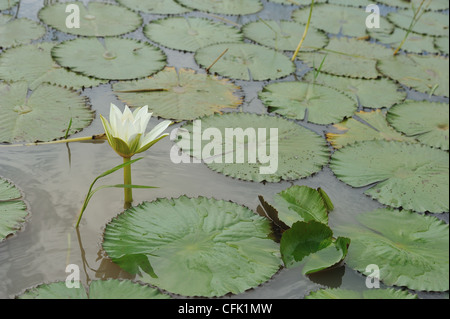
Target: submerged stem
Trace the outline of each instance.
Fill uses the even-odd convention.
[[[127,185],[131,185],[131,165],[127,165],[123,168],[124,170],[124,184]],[[132,193],[132,188],[124,188],[124,191],[125,205],[131,204],[132,200],[133,202]],[[124,164],[128,163],[130,160],[130,158],[128,158],[124,157],[123,160]]]

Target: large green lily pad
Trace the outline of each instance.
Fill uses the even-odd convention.
[[[0,10],[6,10],[16,5],[19,1],[20,0],[0,0]]]
[[[279,117],[246,113],[228,113],[221,115],[217,115],[201,118],[201,121],[188,124],[182,127],[178,144],[182,150],[198,160],[202,158],[208,167],[227,176],[249,181],[262,182],[278,182],[282,180],[294,180],[307,177],[319,171],[328,163],[329,151],[325,141],[321,136],[291,121]],[[200,140],[203,134],[205,139]]]
[[[32,288],[28,289],[24,292],[16,297],[19,299],[166,299],[171,298],[167,295],[163,294],[154,288],[127,280],[108,279],[110,280],[95,280],[90,283],[88,293],[81,283],[79,284],[79,288],[74,287],[70,288],[67,287],[65,282],[60,281],[47,284],[42,284]]]
[[[195,10],[202,11],[219,14],[232,15],[244,15],[257,13],[263,9],[263,6],[260,0],[216,0],[212,1],[208,0],[177,0],[177,2],[184,6]]]
[[[329,44],[323,49],[317,52],[304,52],[298,55],[298,58],[306,63],[310,67],[319,68],[322,64],[321,72],[336,75],[346,76],[356,78],[375,79],[380,75],[376,67],[377,61],[385,59],[393,55],[393,50],[385,47],[381,45],[358,39],[341,37],[342,38],[331,38]]]
[[[390,288],[386,289],[371,289],[360,291],[356,291],[347,289],[337,288],[330,288],[328,289],[321,289],[312,292],[305,296],[305,299],[418,299],[418,296],[407,291]]]
[[[24,45],[6,50],[0,56],[0,79],[8,81],[26,81],[30,89],[34,90],[42,83],[49,83],[78,90],[87,87],[97,86],[107,81],[104,81],[81,75],[67,70],[54,62],[51,56],[51,51],[56,43],[52,42],[43,42],[36,44]]]
[[[318,84],[302,82],[280,82],[267,85],[259,95],[262,102],[267,106],[270,111],[292,119],[303,120],[307,114],[308,122],[319,124],[329,124],[339,122],[343,119],[350,116],[356,111],[358,106],[355,100],[343,93],[332,88]]]
[[[212,44],[230,42],[243,42],[243,36],[239,29],[233,27],[220,22],[202,18],[192,17],[174,17],[165,19],[154,20],[145,26],[144,33],[149,39],[166,47],[179,50],[194,52],[201,48]]]
[[[445,150],[449,150],[449,105],[445,103],[441,103],[424,101],[410,101],[396,105],[389,110],[387,116],[387,121],[397,130],[420,141],[422,143],[435,147],[441,148]]]
[[[421,212],[443,213],[449,211],[449,156],[448,152],[420,144],[410,144],[405,142],[376,140],[355,143],[338,150],[333,154],[330,166],[337,177],[342,181],[354,187],[363,187],[371,185],[364,193],[384,204],[397,208],[401,207],[405,209]]]
[[[406,9],[411,9],[413,5],[414,8],[418,8],[422,1],[423,0],[377,0],[377,2],[385,4],[391,6]],[[444,10],[449,8],[449,4],[448,0],[434,0],[430,1],[427,1],[423,4],[428,4],[429,2],[429,6],[427,8],[427,9],[434,10]]]
[[[327,139],[334,148],[338,149],[357,142],[372,140],[401,141],[412,143],[416,142],[414,138],[406,136],[390,126],[386,120],[386,115],[384,111],[380,110],[375,110],[370,112],[361,111],[356,113],[352,118],[347,119],[340,123],[333,126],[333,128],[341,132],[335,133],[330,132],[326,134]]]
[[[9,236],[16,233],[22,226],[28,213],[26,204],[22,199],[22,195],[20,191],[10,182],[0,177],[0,242],[7,238]]]
[[[0,48],[6,48],[28,43],[39,38],[43,37],[46,31],[44,27],[36,22],[25,18],[14,19],[12,16],[0,14]]]
[[[117,2],[133,10],[151,14],[160,14],[164,15],[169,14],[181,14],[186,13],[191,11],[190,9],[180,5],[174,0],[148,0],[144,1],[140,0],[117,0]]]
[[[408,52],[415,53],[433,53],[437,52],[434,43],[435,39],[433,37],[411,32],[408,36],[406,41],[402,44],[401,50]],[[396,49],[400,46],[401,42],[403,41],[407,31],[399,28],[397,28],[391,33],[373,32],[369,31],[370,36],[376,40],[383,44],[389,45],[391,48]]]
[[[0,142],[4,142],[11,143],[25,141],[25,142],[48,141],[60,138],[65,136],[71,119],[72,123],[68,133],[73,134],[88,126],[92,121],[94,117],[93,111],[87,107],[87,98],[76,92],[64,88],[46,84],[42,84],[36,89],[28,94],[28,86],[26,82],[16,82],[9,84],[0,82]]]
[[[448,14],[441,13],[428,11],[421,14],[420,19],[413,25],[412,31],[416,33],[434,36],[449,36],[449,18]],[[390,12],[387,16],[388,20],[404,30],[409,30],[409,29],[414,13],[412,10],[404,10],[406,11],[394,12]]]
[[[89,2],[86,7],[82,2],[65,2],[45,6],[39,11],[38,15],[41,20],[48,25],[60,31],[71,34],[83,36],[92,36],[99,37],[120,35],[134,31],[142,24],[142,19],[139,14],[133,12],[125,7],[99,2]],[[71,4],[77,5],[79,9],[80,24],[78,28],[68,28],[66,23],[69,13],[66,13],[66,7]]]
[[[289,58],[281,53],[271,49],[257,45],[246,43],[239,44],[235,43],[228,43],[224,44],[218,44],[205,47],[196,52],[195,57],[198,64],[205,68],[210,67],[213,63],[221,54],[225,52],[221,59],[210,68],[210,71],[226,77],[242,80],[248,80],[262,81],[271,79],[273,80],[287,76],[295,71],[295,65]]]
[[[391,79],[381,78],[375,80],[365,79],[361,79],[330,75],[325,73],[320,73],[316,78],[314,70],[306,74],[302,80],[306,82],[321,84],[335,89],[341,91],[354,98],[361,106],[369,108],[388,108],[395,104],[402,102],[406,98],[407,94],[401,87]],[[379,93],[383,91],[383,95]]]
[[[160,49],[148,43],[124,38],[105,38],[102,44],[98,38],[80,38],[63,42],[55,46],[52,50],[52,55],[56,62],[69,69],[87,76],[92,76],[100,79],[117,80],[129,80],[148,76],[161,70],[166,64],[166,56]]]
[[[347,265],[361,272],[365,272],[367,265],[374,264],[379,268],[379,279],[387,285],[404,286],[414,290],[437,291],[445,291],[449,289],[449,228],[446,223],[436,218],[406,211],[397,211],[384,208],[358,215],[357,219],[360,225],[348,225],[336,227],[335,232],[342,236],[347,236],[351,238],[351,243],[346,261]]]
[[[409,54],[407,55],[398,55],[379,60],[377,67],[380,72],[406,86],[421,92],[429,94],[431,93],[442,96],[449,96],[449,62],[448,57],[429,55],[419,55]]]
[[[335,34],[340,34],[353,37],[362,37],[366,35],[366,20],[369,14],[366,12],[365,8],[360,8],[328,4],[319,4],[314,6],[311,19],[311,25],[328,33]],[[308,19],[310,12],[310,7],[303,7],[293,12],[292,17],[294,21],[305,23]],[[384,17],[380,15],[380,28],[372,29],[376,32],[390,33],[394,30],[394,26]]]
[[[148,282],[164,290],[185,296],[202,296],[207,297],[220,296],[230,293],[238,294],[269,280],[280,267],[279,247],[269,236],[271,230],[270,223],[264,218],[257,215],[245,207],[226,201],[205,198],[205,197],[194,198],[182,197],[175,199],[159,199],[153,202],[145,202],[120,214],[107,225],[104,234],[103,248],[111,259],[126,271],[139,275],[141,281]]]
[[[228,80],[224,79],[220,79],[214,76],[198,73],[190,69],[183,69],[167,68],[152,77],[130,82],[118,82],[113,85],[113,89],[119,98],[130,106],[136,106],[149,105],[149,110],[155,115],[160,117],[179,121],[184,120],[192,120],[204,116],[219,113],[224,109],[233,109],[238,107],[242,103],[242,99],[237,95],[240,89]]]
[[[314,220],[307,222],[298,221],[294,223],[291,228],[285,231],[282,236],[280,243],[280,250],[283,261],[287,268],[297,267],[301,265],[303,274],[311,274],[328,268],[341,262],[347,254],[350,243],[349,239],[344,237],[334,238],[332,230],[326,225],[320,222]]]
[[[245,37],[258,43],[275,49],[279,51],[295,51],[302,36],[306,25],[291,21],[259,20],[244,25],[242,29]],[[313,51],[324,47],[328,42],[328,38],[325,33],[314,28],[310,27],[306,38],[301,47],[301,51]]]

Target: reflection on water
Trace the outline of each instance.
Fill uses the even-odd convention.
[[[90,184],[97,175],[123,162],[106,143],[74,143],[69,145],[61,144],[40,146],[0,148],[0,175],[13,181],[23,191],[30,210],[30,215],[23,229],[14,236],[0,244],[0,298],[9,298],[29,287],[45,282],[65,280],[67,263],[79,265],[84,285],[95,279],[118,278],[134,279],[107,258],[101,248],[102,233],[106,223],[123,210],[123,189],[102,190],[95,194],[85,212],[78,232],[74,226]],[[329,218],[330,226],[352,223],[356,214],[382,207],[378,203],[363,194],[365,189],[353,189],[337,180],[328,168],[309,178],[293,182],[266,184],[241,181],[215,173],[202,164],[173,164],[170,160],[169,153],[174,143],[166,138],[143,154],[146,158],[132,165],[133,183],[160,187],[156,189],[137,189],[133,191],[135,204],[161,197],[203,196],[232,201],[255,210],[259,204],[258,195],[262,195],[268,202],[272,201],[273,195],[293,185],[305,185],[315,188],[321,187],[327,192],[335,207]],[[364,290],[365,277],[344,265],[333,269],[308,277],[301,275],[301,269],[281,270],[272,279],[258,287],[233,298],[301,298],[312,290],[328,286]],[[98,114],[108,114],[110,102],[123,107],[123,103],[117,100],[109,84],[86,90],[82,93],[89,97],[97,115],[92,125],[72,137],[90,136],[104,132]],[[262,87],[262,83],[248,83],[237,81],[245,92],[244,111],[262,113],[266,110],[257,98],[257,93]],[[287,18],[293,8],[266,3],[266,9],[257,16],[234,18],[234,22],[243,23],[259,18]],[[185,54],[165,49],[170,66],[197,68],[191,54]],[[42,1],[26,0],[21,3],[19,17],[25,16],[37,21],[37,12],[42,5]],[[98,185],[123,183],[120,171],[99,180]],[[69,36],[50,30],[44,41],[65,39]],[[323,135],[325,127],[307,124],[309,128]],[[144,24],[155,16],[144,15]],[[135,32],[130,35],[142,39],[141,33]],[[159,121],[153,117],[149,127],[153,126]],[[421,296],[441,297],[446,294],[422,295]],[[440,216],[448,221],[448,213]],[[299,70],[299,76],[305,71]]]

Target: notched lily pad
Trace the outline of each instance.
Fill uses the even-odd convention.
[[[258,0],[216,0],[212,1],[208,0],[177,0],[177,2],[186,7],[195,10],[207,12],[212,13],[230,15],[245,15],[257,13],[263,9],[263,4]]]
[[[422,1],[423,0],[377,0],[377,2],[385,4],[389,6],[396,7],[404,9],[418,8]],[[426,9],[429,10],[444,10],[449,8],[449,4],[448,0],[431,0],[433,1],[428,1],[424,3],[428,5]]]
[[[234,109],[241,105],[242,99],[238,95],[240,88],[236,86],[228,80],[209,75],[198,73],[190,69],[183,69],[167,68],[152,77],[130,82],[119,82],[113,85],[113,89],[118,97],[130,106],[136,106],[149,105],[149,110],[159,117],[180,121],[183,120],[192,120],[204,116],[219,113],[225,108]]]
[[[72,124],[68,133],[73,134],[90,125],[94,117],[94,112],[87,105],[87,98],[76,92],[60,87],[54,86],[47,84],[42,84],[36,89],[29,94],[28,91],[28,86],[26,82],[16,82],[9,84],[0,82],[0,142],[12,143],[19,142],[51,141],[65,136],[70,122],[72,119]]]
[[[342,236],[348,236],[352,242],[349,248],[346,264],[350,267],[364,274],[367,266],[373,264],[377,265],[379,269],[379,280],[389,286],[405,286],[410,289],[424,291],[447,291],[449,287],[449,229],[448,224],[434,217],[405,211],[399,211],[383,208],[374,211],[360,214],[356,217],[359,224],[335,227],[335,232]]]
[[[418,296],[407,291],[390,288],[384,289],[371,289],[360,291],[355,291],[347,289],[337,288],[331,288],[329,289],[321,289],[312,292],[305,296],[305,299],[418,299]]]
[[[25,219],[28,214],[27,206],[22,199],[22,194],[19,189],[10,182],[1,177],[0,178],[0,243],[4,240],[9,236],[15,234],[22,226],[25,222]]]
[[[89,2],[86,7],[82,2],[65,2],[45,6],[39,11],[38,15],[41,20],[48,25],[60,31],[71,34],[83,36],[93,36],[97,37],[112,36],[116,36],[131,32],[137,29],[142,23],[142,19],[139,15],[124,7],[100,2]],[[79,28],[71,28],[67,27],[66,23],[69,13],[66,13],[67,6],[73,4],[79,8]]]
[[[140,0],[117,0],[117,2],[131,9],[136,11],[140,11],[144,13],[153,14],[159,14],[163,15],[170,14],[168,15],[177,14],[183,14],[191,11],[191,9],[184,7],[179,4],[174,0],[148,0],[144,1]]]
[[[21,44],[25,44],[37,39],[43,37],[46,31],[44,27],[38,23],[34,21],[30,20],[26,18],[20,18],[16,19],[9,15],[0,14],[0,48],[6,49],[7,48],[17,46]]]
[[[416,33],[434,36],[449,36],[449,18],[448,14],[438,12],[434,12],[428,11],[421,14],[420,19],[413,25],[412,31]],[[392,12],[388,13],[387,17],[389,21],[393,23],[397,26],[405,30],[409,30],[410,25],[412,20],[415,13],[411,10],[404,10],[406,11]]]
[[[237,294],[269,280],[280,267],[279,250],[278,246],[269,236],[271,231],[269,222],[246,208],[231,202],[206,198],[204,197],[194,198],[182,197],[175,199],[161,199],[151,202],[145,202],[120,214],[107,225],[104,234],[103,248],[111,259],[126,271],[140,272],[141,281],[147,282],[170,292],[187,296],[202,296],[207,297],[220,296],[230,293]],[[154,274],[148,273],[135,260],[125,257],[138,255],[153,267]]]

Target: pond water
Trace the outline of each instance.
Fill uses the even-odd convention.
[[[67,264],[78,264],[81,269],[81,279],[84,284],[96,279],[107,278],[132,278],[109,260],[101,249],[102,233],[107,222],[123,210],[123,189],[102,190],[93,197],[85,213],[78,231],[73,227],[90,184],[96,176],[122,162],[106,142],[97,142],[2,148],[0,152],[0,175],[11,180],[23,191],[30,213],[24,226],[18,233],[0,244],[0,298],[10,298],[28,288],[44,282],[64,281],[67,275],[65,269]],[[267,183],[256,183],[237,180],[216,173],[203,164],[173,164],[168,157],[174,143],[166,137],[144,154],[145,158],[132,166],[133,183],[141,185],[152,185],[160,188],[147,190],[134,190],[134,204],[162,197],[203,196],[232,201],[255,210],[259,204],[258,195],[262,195],[270,202],[275,194],[293,185],[305,185],[315,188],[322,187],[327,193],[336,208],[329,214],[331,228],[341,224],[353,223],[355,215],[378,208],[383,206],[363,194],[366,188],[354,189],[338,180],[328,167],[311,177],[293,182]],[[244,293],[223,298],[302,298],[308,293],[321,287],[338,287],[359,290],[365,289],[365,276],[344,265],[309,277],[302,275],[300,269],[282,269],[269,281]],[[115,97],[109,83],[93,88],[85,89],[82,94],[88,97],[97,116],[91,125],[73,137],[89,136],[104,132],[98,114],[108,115],[110,102],[120,106],[125,105]],[[241,109],[246,112],[267,113],[266,109],[257,98],[257,94],[267,82],[233,81],[242,88],[245,99]],[[295,7],[283,6],[264,1],[265,9],[257,14],[239,18],[227,18],[240,23],[259,19],[287,19]],[[191,54],[163,48],[168,57],[168,66],[185,67],[200,70]],[[37,12],[43,5],[43,1],[23,0],[20,6],[19,17],[27,17],[37,21]],[[43,41],[61,41],[72,37],[49,28]],[[119,172],[103,179],[100,184],[115,184],[123,182]],[[330,127],[298,122],[323,136]],[[448,293],[418,293],[421,298],[448,298]],[[126,36],[146,41],[141,28]],[[145,23],[160,16],[142,14]],[[298,63],[298,76],[302,75],[308,68]],[[435,216],[448,222],[448,213]],[[409,98],[421,98],[421,94],[411,92]],[[150,127],[154,126],[159,120],[152,118]],[[447,103],[448,99],[434,98]],[[285,80],[293,80],[292,76]]]

